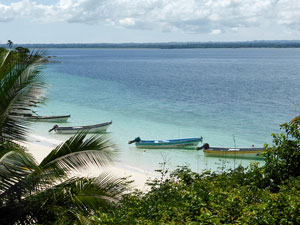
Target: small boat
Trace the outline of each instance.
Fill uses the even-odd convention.
[[[70,118],[70,115],[66,115],[52,116],[45,116],[31,115],[27,115],[25,116],[26,120],[36,122],[58,122],[60,123],[67,122],[68,118]]]
[[[202,148],[205,155],[205,156],[218,157],[227,157],[246,158],[262,158],[262,152],[266,149],[264,148],[257,148],[253,147],[243,148],[234,148],[214,147],[210,147],[209,144],[206,143],[202,146],[197,148],[197,150],[202,150]]]
[[[66,115],[52,116],[41,116],[36,112],[32,110],[24,109],[20,109],[20,110],[23,114],[23,116],[26,120],[34,122],[58,122],[60,123],[67,122],[68,118],[70,118],[70,115]],[[33,115],[34,114],[36,115]]]
[[[194,148],[200,143],[198,142],[202,142],[203,138],[204,137],[196,138],[177,139],[167,140],[141,140],[140,137],[138,137],[133,140],[128,142],[128,144],[130,144],[135,143],[137,148],[146,148],[153,149],[180,148]]]
[[[78,132],[79,131],[85,131],[89,133],[97,133],[106,132],[107,128],[112,124],[112,121],[108,122],[107,122],[99,124],[92,125],[86,126],[82,126],[64,127],[60,127],[57,125],[56,125],[51,129],[48,131],[50,132],[54,130],[57,134],[74,134]]]

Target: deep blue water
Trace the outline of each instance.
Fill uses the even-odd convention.
[[[49,100],[48,105],[41,109],[41,113],[72,113],[71,125],[91,124],[113,119],[113,125],[110,130],[113,137],[120,146],[123,156],[123,161],[133,166],[151,168],[163,160],[161,154],[166,154],[170,159],[172,166],[186,163],[197,169],[204,167],[216,161],[207,159],[199,152],[172,151],[141,152],[133,148],[128,148],[127,141],[139,135],[144,139],[160,139],[194,137],[203,136],[205,141],[215,146],[250,146],[255,143],[256,147],[271,142],[271,132],[279,132],[279,124],[287,121],[299,114],[300,94],[300,49],[178,49],[172,50],[146,49],[49,49],[46,54],[58,56],[54,60],[61,62],[48,64],[44,72],[46,81],[50,84],[48,95]],[[46,125],[35,125],[41,130],[45,129]]]

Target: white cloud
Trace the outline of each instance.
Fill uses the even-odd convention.
[[[223,32],[219,29],[214,29],[212,30],[211,30],[210,34],[215,35],[221,34]]]
[[[128,26],[134,26],[135,24],[135,20],[132,18],[127,18],[119,20],[119,22],[121,25]]]
[[[300,1],[298,0],[282,0],[278,2],[278,14],[279,24],[285,25],[290,27],[292,28],[299,29],[300,27]]]
[[[6,22],[12,20],[14,18],[14,14],[12,9],[9,6],[3,5],[0,4],[0,13],[1,11],[0,18],[0,22]]]
[[[189,33],[202,33],[219,34],[225,32],[237,32],[239,28],[259,26],[265,23],[272,24],[278,24],[298,30],[300,26],[300,0],[61,0],[56,3],[50,4],[39,4],[32,0],[22,0],[17,2],[6,5],[0,3],[0,22],[4,22],[12,20],[16,18],[27,18],[40,23],[63,22],[71,23],[104,24],[135,29],[147,29],[165,31],[171,31],[178,30]]]

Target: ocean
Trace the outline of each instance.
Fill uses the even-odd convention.
[[[118,163],[132,169],[151,172],[160,168],[160,163],[166,162],[167,167],[172,171],[179,166],[188,166],[197,173],[203,170],[217,170],[224,167],[231,168],[240,165],[247,166],[254,160],[205,157],[202,151],[176,149],[160,150],[146,150],[136,149],[134,145],[128,145],[128,141],[138,136],[144,139],[165,139],[198,137],[203,136],[204,142],[212,146],[233,147],[262,147],[265,143],[272,144],[271,133],[279,133],[281,124],[300,114],[300,49],[276,49],[253,48],[249,49],[48,49],[45,54],[56,57],[51,59],[56,62],[46,64],[43,69],[43,76],[48,85],[46,93],[47,104],[38,109],[39,115],[51,115],[72,114],[69,122],[59,126],[89,125],[113,120],[107,134],[117,145],[120,151]],[[33,123],[31,127],[33,133],[50,139],[65,140],[71,136],[47,133],[54,124],[48,123]]]

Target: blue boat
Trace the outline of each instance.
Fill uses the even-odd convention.
[[[142,140],[140,139],[142,138],[138,137],[133,140],[128,142],[128,144],[130,144],[135,143],[137,148],[141,148],[156,149],[161,149],[184,148],[193,148],[195,149],[199,143],[203,141],[203,137],[197,138],[174,139],[170,140]]]

